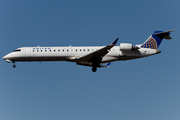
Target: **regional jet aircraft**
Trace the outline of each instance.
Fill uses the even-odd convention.
[[[119,46],[115,46],[118,40],[118,38],[109,45],[105,46],[88,46],[82,47],[84,46],[72,47],[73,46],[65,47],[39,47],[41,46],[33,47],[21,47],[17,49],[3,57],[3,59],[10,63],[11,61],[14,65],[13,66],[14,69],[16,67],[15,62],[21,62],[30,61],[28,62],[35,61],[40,61],[38,62],[45,61],[63,61],[74,62],[78,65],[88,66],[92,67],[92,72],[96,72],[97,68],[105,67],[109,67],[110,63],[115,61],[128,60],[140,58],[149,56],[157,54],[161,52],[158,48],[161,43],[163,39],[173,39],[169,36],[171,32],[175,30],[170,30],[172,31],[155,31],[143,44],[137,45],[133,45],[129,43],[120,43],[120,45]]]

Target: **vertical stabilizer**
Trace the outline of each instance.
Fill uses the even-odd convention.
[[[146,48],[157,49],[160,45],[163,39],[172,39],[169,35],[171,34],[169,33],[176,30],[172,30],[170,31],[164,31],[166,32],[162,31],[156,31],[143,43],[141,47],[144,48]]]

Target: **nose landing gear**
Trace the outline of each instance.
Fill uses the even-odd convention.
[[[13,68],[16,68],[15,61],[13,61],[13,65],[14,63]]]
[[[13,65],[13,68],[16,68],[16,65]]]

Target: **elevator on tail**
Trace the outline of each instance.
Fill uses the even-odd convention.
[[[71,47],[73,46],[65,47],[38,47],[40,46],[34,47],[21,47],[8,54],[3,57],[3,59],[10,63],[12,62],[13,64],[13,68],[15,68],[16,67],[15,62],[38,61],[63,61],[74,62],[78,65],[88,66],[92,67],[92,71],[95,72],[97,71],[97,68],[105,67],[109,67],[111,62],[124,60],[128,60],[140,58],[149,56],[157,54],[161,52],[158,48],[160,45],[163,39],[173,39],[169,36],[171,32],[175,30],[171,30],[169,31],[155,31],[143,44],[137,45],[133,45],[129,43],[122,43],[121,42],[119,46],[115,46],[118,40],[118,38],[113,41],[110,45],[104,46],[83,46]]]

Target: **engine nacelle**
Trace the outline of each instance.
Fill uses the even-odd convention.
[[[131,51],[139,49],[140,48],[129,43],[121,43],[120,46],[120,50],[123,51]]]

